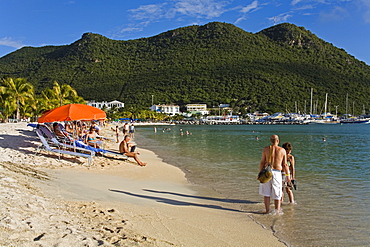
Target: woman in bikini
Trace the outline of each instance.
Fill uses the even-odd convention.
[[[98,144],[99,140],[98,142],[97,137],[95,130],[96,129],[92,126],[91,126],[88,133],[86,135],[85,139],[85,143],[89,145],[94,147],[95,148],[100,148]]]
[[[287,163],[289,168],[291,181],[295,180],[295,159],[293,155],[291,154],[292,150],[292,146],[291,143],[287,142],[288,143],[285,143],[281,146],[286,150],[287,156]],[[287,185],[284,181],[283,188],[283,192],[285,187],[287,193],[291,204],[295,204],[294,197],[291,186],[287,186]],[[285,178],[285,173],[282,173],[283,179]],[[282,196],[282,200],[283,202],[283,198]],[[283,194],[284,196],[284,193]]]

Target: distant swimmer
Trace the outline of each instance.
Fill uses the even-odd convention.
[[[255,140],[259,140],[258,135],[257,137],[256,135]]]
[[[325,142],[326,140],[326,138],[321,138],[323,139],[321,140]]]

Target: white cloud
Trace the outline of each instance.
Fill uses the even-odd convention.
[[[212,0],[202,0],[204,1],[196,0],[179,0],[175,2],[174,8],[175,12],[188,16],[194,16],[200,18],[206,18],[208,19],[221,16],[223,13],[227,11],[224,7],[228,4],[227,3],[222,1]]]
[[[370,23],[370,0],[362,0],[361,2],[364,7],[364,12],[363,16],[365,23]]]
[[[341,20],[345,19],[348,15],[348,13],[346,9],[338,6],[334,6],[329,12],[321,12],[320,14],[320,18],[325,21],[334,21]]]
[[[135,9],[131,9],[128,11],[132,14],[130,16],[132,22],[124,27],[117,28],[112,35],[114,37],[123,37],[128,35],[131,33],[143,31],[145,27],[154,22],[160,22],[165,20],[174,19],[180,20],[189,17],[194,17],[198,20],[192,20],[193,23],[198,23],[202,19],[209,19],[221,16],[224,12],[228,11],[225,7],[228,3],[223,0],[164,0],[163,2],[155,4],[142,5]],[[141,23],[137,23],[138,20]]]
[[[112,31],[110,35],[115,38],[121,38],[125,37],[134,33],[137,33],[143,31],[145,27],[146,27],[151,23],[148,21],[143,21],[143,22],[132,24],[126,25],[123,27],[118,27],[113,31]]]
[[[18,49],[24,46],[21,42],[13,40],[13,38],[9,37],[5,37],[1,39],[0,40],[0,45],[16,48]]]
[[[288,13],[283,13],[281,14],[280,14],[276,16],[269,18],[268,18],[269,20],[274,22],[275,24],[280,23],[288,22],[287,21],[288,19],[292,17],[292,15]]]
[[[119,31],[122,33],[131,32],[138,32],[143,30],[143,28],[133,27],[128,27],[127,28],[123,28]]]
[[[138,20],[149,19],[155,19],[162,18],[165,12],[163,7],[167,4],[165,3],[161,4],[157,4],[143,5],[136,9],[134,9],[128,10],[133,13],[132,16],[133,18]]]
[[[291,5],[295,5],[301,2],[303,0],[293,0],[291,3]]]
[[[294,10],[308,10],[315,9],[315,6],[313,5],[305,5],[298,7],[294,8]]]
[[[139,20],[158,20],[163,18],[168,19],[184,16],[188,16],[200,18],[204,18],[209,19],[221,16],[226,11],[225,7],[228,3],[224,1],[214,0],[171,0],[164,3],[155,4],[143,5],[138,8],[129,10],[132,14],[132,18]]]
[[[240,12],[245,13],[247,13],[258,7],[258,1],[255,1],[253,2],[247,6],[242,8]]]
[[[242,7],[240,11],[243,15],[235,21],[235,24],[237,24],[242,21],[246,19],[248,13],[255,10],[259,7],[259,5],[258,1],[253,1],[252,3],[245,7]]]

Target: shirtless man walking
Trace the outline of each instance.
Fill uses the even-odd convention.
[[[264,183],[260,183],[259,192],[260,195],[264,196],[264,203],[266,211],[264,213],[266,214],[270,212],[270,198],[272,197],[274,201],[275,209],[277,213],[281,213],[280,204],[281,206],[282,188],[282,178],[281,171],[284,170],[286,174],[287,182],[291,181],[290,180],[289,168],[287,165],[287,157],[286,152],[284,148],[278,146],[279,142],[279,137],[276,135],[271,135],[270,139],[272,151],[272,161],[271,165],[272,173],[272,179],[268,182]],[[268,146],[263,149],[262,156],[260,163],[260,172],[266,165],[267,167],[270,154],[270,146]]]

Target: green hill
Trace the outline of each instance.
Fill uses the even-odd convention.
[[[304,103],[308,107],[310,96],[310,89],[314,87],[315,97],[321,107],[328,92],[332,112],[335,105],[339,105],[339,110],[344,114],[346,93],[351,102],[355,102],[358,107],[358,115],[364,104],[369,109],[368,96],[370,92],[370,67],[338,48],[320,39],[315,35],[301,27],[286,23],[274,26],[255,34],[244,31],[230,24],[215,22],[201,26],[191,26],[168,31],[153,37],[126,41],[112,40],[98,34],[84,33],[81,39],[69,45],[40,47],[41,48],[25,47],[0,58],[0,77],[24,77],[35,86],[38,91],[51,86],[53,81],[69,84],[85,99],[106,100],[118,99],[129,105],[150,106],[154,94],[154,103],[174,103],[178,104],[195,103],[206,103],[210,106],[216,106],[221,103],[230,103],[234,106],[248,107],[250,111],[283,111],[287,109],[293,112],[296,103],[300,111],[304,111]]]

